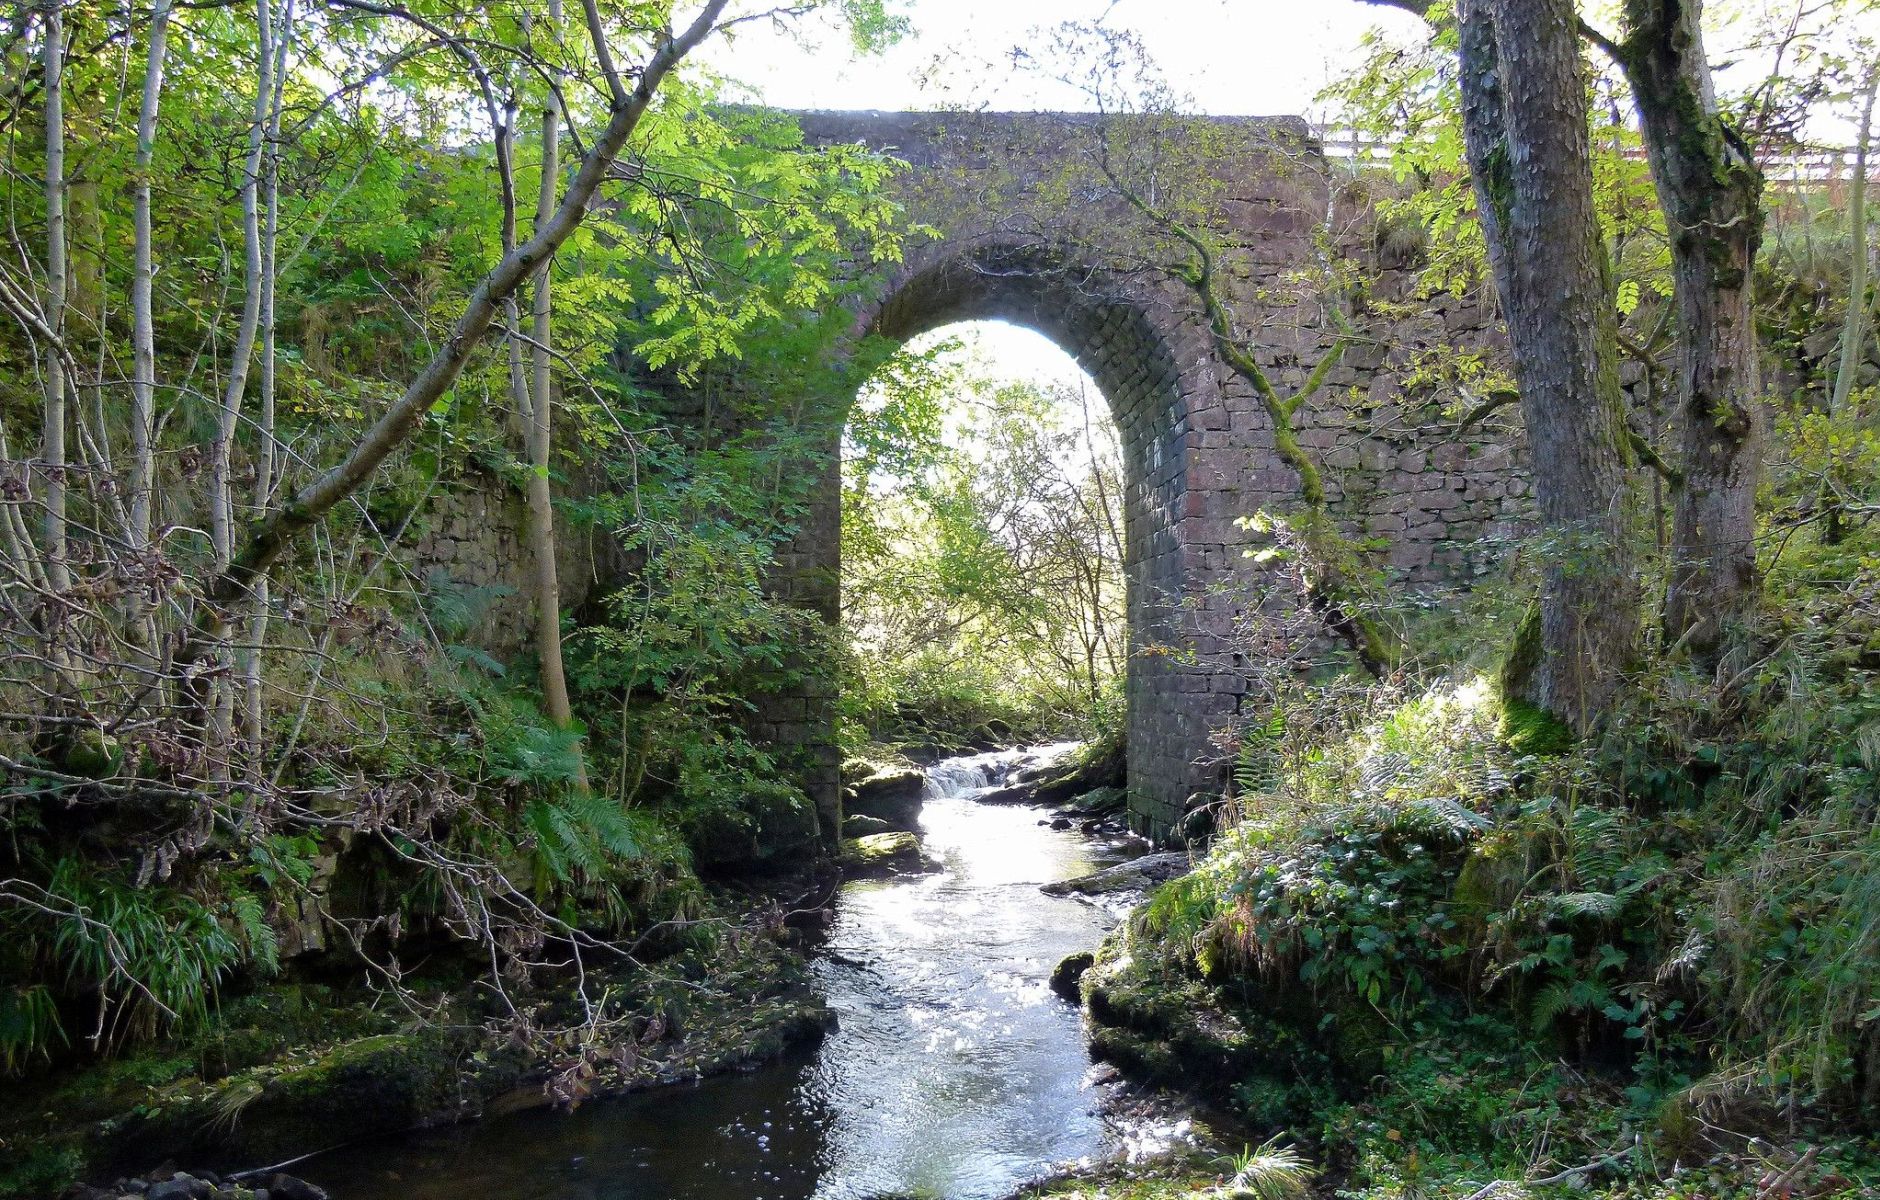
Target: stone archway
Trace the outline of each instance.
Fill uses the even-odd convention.
[[[1129,647],[1127,693],[1133,812],[1144,831],[1160,832],[1178,815],[1184,798],[1203,785],[1207,719],[1231,717],[1231,708],[1203,715],[1216,703],[1196,696],[1219,695],[1230,706],[1235,690],[1193,691],[1172,657],[1144,652],[1193,641],[1182,622],[1183,602],[1204,587],[1182,546],[1191,461],[1187,436],[1192,427],[1173,341],[1180,331],[1167,309],[1153,309],[1094,264],[1071,257],[1075,250],[987,244],[960,248],[942,243],[910,264],[889,283],[879,304],[864,316],[867,332],[896,343],[959,321],[1000,320],[1038,332],[1067,353],[1090,377],[1105,400],[1118,436],[1124,476],[1124,547]]]
[[[1090,375],[1110,405],[1124,459],[1126,568],[1131,652],[1127,681],[1131,819],[1139,831],[1162,836],[1178,822],[1192,793],[1218,790],[1223,770],[1209,737],[1238,713],[1244,688],[1230,640],[1254,572],[1241,552],[1256,539],[1235,520],[1294,493],[1297,478],[1275,458],[1264,406],[1218,362],[1193,297],[1116,238],[1120,214],[1096,199],[1065,133],[1093,129],[1096,118],[1066,115],[801,113],[806,140],[822,144],[861,142],[909,164],[895,186],[910,223],[929,231],[859,312],[856,331],[898,341],[958,320],[1000,319],[1035,330],[1059,345]],[[1236,302],[1266,326],[1274,315],[1291,332],[1273,353],[1310,358],[1323,337],[1313,321],[1259,298],[1260,280],[1309,261],[1312,206],[1324,203],[1323,165],[1301,121],[1222,119],[1209,122],[1226,136],[1216,166],[1252,181],[1260,193],[1228,206],[1241,223]],[[833,621],[839,612],[840,483],[833,457],[812,516],[784,558],[782,590]],[[783,697],[759,733],[811,751],[811,789],[828,818],[838,813],[834,754],[815,745],[828,698]]]
[[[1127,525],[1132,643],[1174,651],[1133,656],[1128,690],[1132,821],[1156,836],[1177,824],[1192,793],[1219,790],[1224,764],[1209,736],[1241,711],[1247,686],[1233,635],[1244,611],[1278,592],[1246,552],[1264,540],[1238,520],[1297,503],[1298,476],[1277,457],[1265,405],[1218,357],[1193,295],[1156,266],[1130,216],[1090,171],[1089,141],[1106,120],[1085,114],[796,113],[809,144],[862,144],[908,164],[890,185],[916,235],[899,270],[864,287],[854,330],[900,340],[958,319],[1003,318],[1049,336],[1093,377],[1111,405],[1129,477]],[[1293,424],[1299,442],[1317,454],[1333,518],[1376,549],[1376,564],[1393,585],[1412,591],[1455,587],[1489,575],[1532,519],[1522,437],[1509,409],[1464,431],[1443,411],[1474,402],[1419,365],[1429,352],[1500,351],[1491,298],[1425,293],[1416,263],[1381,254],[1362,187],[1333,196],[1332,173],[1301,118],[1198,118],[1184,168],[1210,180],[1225,306],[1236,333],[1281,389],[1296,386],[1339,336],[1320,296],[1297,284],[1328,253],[1353,262],[1365,297],[1347,316],[1362,329]],[[510,519],[491,519],[504,489],[448,494],[417,556],[472,584],[508,589],[477,636],[484,645],[506,652],[527,640],[527,556],[516,553]],[[814,397],[809,440],[825,439],[802,469],[815,495],[793,541],[778,551],[772,592],[833,624],[839,616],[840,437],[852,397]],[[753,696],[748,728],[806,788],[832,831],[839,812],[839,759],[829,683],[808,678],[789,691]],[[691,388],[659,385],[676,416],[697,416],[704,404]],[[733,369],[722,385],[734,393],[742,383]]]
[[[1221,363],[1196,297],[1156,263],[1167,251],[1132,243],[1142,226],[1092,171],[1089,140],[1106,118],[1075,114],[802,113],[797,116],[810,144],[863,144],[908,164],[892,186],[911,226],[922,229],[899,270],[868,288],[855,329],[898,341],[957,320],[995,318],[1032,328],[1067,350],[1106,395],[1124,450],[1130,641],[1128,738],[1131,823],[1154,837],[1173,830],[1193,793],[1219,793],[1227,764],[1210,736],[1240,713],[1247,687],[1234,635],[1246,608],[1269,602],[1266,570],[1245,552],[1265,540],[1239,521],[1262,510],[1295,506],[1300,481],[1276,454],[1268,410],[1249,384]],[[1525,488],[1509,472],[1519,445],[1501,433],[1458,445],[1452,429],[1405,420],[1407,407],[1441,405],[1442,396],[1406,397],[1404,382],[1424,348],[1484,337],[1489,321],[1478,298],[1438,298],[1414,314],[1415,271],[1376,266],[1367,285],[1392,307],[1356,317],[1372,327],[1328,374],[1329,388],[1294,419],[1297,438],[1320,455],[1332,512],[1353,532],[1381,544],[1380,564],[1409,588],[1446,584],[1480,575],[1526,516]],[[1204,137],[1185,163],[1213,182],[1223,300],[1237,335],[1281,388],[1296,386],[1339,337],[1320,296],[1296,281],[1313,274],[1332,203],[1328,168],[1300,118],[1196,118]],[[810,517],[778,563],[778,592],[834,621],[839,613],[840,478],[836,448],[851,397],[839,404]],[[833,737],[833,698],[807,690],[762,701],[753,732],[776,747],[795,751],[802,778],[828,821],[839,816],[839,765]],[[1375,265],[1362,203],[1335,252]]]

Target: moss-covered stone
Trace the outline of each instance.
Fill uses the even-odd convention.
[[[1090,815],[1100,815],[1123,811],[1127,803],[1127,794],[1123,788],[1114,786],[1101,786],[1081,794],[1072,799],[1068,807],[1078,812]]]
[[[1554,715],[1531,703],[1511,697],[1505,703],[1500,732],[1501,739],[1518,754],[1541,756],[1559,755],[1572,748],[1575,742],[1573,732]]]
[[[713,875],[745,874],[799,866],[808,858],[815,858],[821,832],[814,805],[800,789],[778,781],[769,786],[749,788],[736,805],[700,805],[686,812],[682,828],[698,869]]]
[[[929,866],[922,854],[918,837],[910,832],[896,831],[846,839],[841,842],[839,860],[845,871],[854,874],[900,871],[919,871]]]
[[[1080,999],[1080,984],[1084,975],[1095,962],[1093,953],[1081,951],[1066,956],[1054,968],[1049,981],[1050,990],[1066,999],[1074,1001]]]
[[[916,767],[894,764],[876,766],[871,764],[872,768],[865,774],[844,777],[846,785],[844,799],[846,812],[878,819],[897,829],[911,830],[916,828],[925,788],[925,774]]]
[[[1139,1079],[1192,1094],[1234,1111],[1245,1111],[1248,1097],[1259,1098],[1261,1119],[1278,1123],[1306,1113],[1312,1092],[1341,1071],[1342,1064],[1326,1047],[1336,1042],[1338,1016],[1329,1021],[1304,989],[1262,990],[1245,982],[1222,986],[1205,981],[1153,943],[1135,943],[1125,932],[1108,938],[1080,982],[1090,1023],[1092,1053]]]
[[[894,832],[894,827],[887,822],[878,818],[858,814],[845,817],[842,828],[842,837],[851,839],[886,833]]]

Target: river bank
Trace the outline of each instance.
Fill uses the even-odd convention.
[[[474,992],[415,994],[424,1014],[364,994],[347,998],[311,985],[255,993],[231,1002],[216,1039],[109,1063],[33,1093],[0,1123],[16,1196],[53,1194],[32,1180],[79,1174],[98,1182],[134,1170],[167,1182],[174,1162],[226,1172],[286,1161],[345,1200],[409,1194],[413,1177],[450,1189],[505,1179],[503,1195],[544,1196],[539,1180],[597,1171],[645,1174],[649,1167],[578,1149],[597,1127],[616,1145],[637,1104],[663,1129],[677,1118],[754,1149],[749,1178],[772,1187],[780,1176],[764,1163],[797,1137],[798,1175],[815,1195],[861,1195],[872,1162],[895,1161],[916,1176],[949,1174],[968,1196],[994,1196],[1061,1163],[1135,1152],[1168,1135],[1141,1104],[1127,1105],[1116,1074],[1091,1068],[1076,1008],[1049,994],[1051,972],[1067,954],[1094,949],[1121,910],[1116,898],[1043,897],[1038,888],[1117,864],[1141,849],[1097,814],[1031,805],[1009,785],[1040,756],[1003,752],[935,763],[917,816],[921,854],[866,870],[841,888],[797,878],[778,895],[719,896],[714,948],[588,979],[598,1010],[584,1028],[572,998],[532,997],[531,1019],[575,1031],[551,1043],[511,1037]],[[473,1155],[475,1178],[435,1165],[493,1137],[503,1144],[547,1147],[517,1179]],[[690,1144],[661,1169],[682,1174],[724,1159],[724,1147]],[[884,1111],[952,1122],[952,1135],[931,1143],[924,1129],[881,1119]],[[735,1195],[714,1175],[698,1195]],[[801,1103],[806,1078],[821,1089],[813,1105]],[[684,1195],[682,1186],[621,1195]],[[575,1117],[537,1111],[581,1104]]]
[[[595,970],[587,984],[594,1011],[584,1026],[579,1002],[565,993],[519,992],[512,1000],[534,1025],[573,1031],[553,1038],[529,1035],[494,1011],[492,999],[475,987],[417,987],[403,998],[303,984],[258,991],[231,1001],[214,1036],[121,1058],[16,1091],[0,1120],[0,1147],[6,1151],[0,1196],[49,1196],[73,1176],[101,1181],[167,1161],[226,1171],[283,1162],[364,1138],[617,1095],[693,1080],[769,1059],[826,1033],[834,1016],[812,986],[802,934],[783,923],[777,898],[739,911],[727,895],[720,900],[722,929],[709,950],[682,952],[654,964]],[[783,893],[785,902],[799,895],[798,880]]]
[[[523,1113],[359,1147],[299,1168],[341,1200],[429,1200],[468,1193],[527,1200],[604,1196],[617,1200],[840,1200],[909,1195],[992,1200],[1064,1164],[1151,1152],[1187,1136],[1183,1114],[1143,1103],[1115,1072],[1093,1064],[1085,1048],[1081,1013],[1049,990],[1050,973],[1066,954],[1093,949],[1115,923],[1111,904],[1042,894],[1041,885],[1093,872],[1141,852],[1133,838],[1095,838],[1059,824],[1063,810],[1021,803],[982,803],[977,797],[1010,782],[1025,757],[969,756],[935,765],[916,823],[930,870],[851,880],[839,891],[826,940],[808,965],[814,990],[837,1016],[830,1035],[770,1062],[686,1086],[587,1105],[574,1114]]]

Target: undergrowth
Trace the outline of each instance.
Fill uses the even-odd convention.
[[[1615,1197],[1850,1196],[1880,1188],[1880,1181],[1880,869],[1880,642],[1874,604],[1880,577],[1871,552],[1797,541],[1772,566],[1766,615],[1738,631],[1714,677],[1671,659],[1642,666],[1627,706],[1602,736],[1577,745],[1541,713],[1504,704],[1487,674],[1317,693],[1238,731],[1230,824],[1191,874],[1158,890],[1108,949],[1089,986],[1128,1024],[1128,992],[1170,969],[1206,983],[1222,1011],[1278,1020],[1318,1049],[1213,1086],[1248,1121],[1307,1139],[1344,1196],[1369,1200],[1470,1195],[1494,1179],[1506,1196],[1576,1187]]]

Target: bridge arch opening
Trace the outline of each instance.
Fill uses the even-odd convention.
[[[1119,695],[1129,654],[1126,596],[1123,467],[1110,408],[1094,383],[1059,346],[1034,331],[1004,322],[974,321],[947,324],[911,338],[865,382],[851,411],[843,445],[841,620],[851,651],[851,712],[867,714],[871,735],[889,741],[1049,741],[1095,733]]]
[[[1120,518],[1126,616],[1125,687],[1132,790],[1153,793],[1150,804],[1131,804],[1144,832],[1165,833],[1192,777],[1198,730],[1172,727],[1195,709],[1175,656],[1143,653],[1148,648],[1181,645],[1185,587],[1193,573],[1181,538],[1181,521],[1194,515],[1188,496],[1191,429],[1176,350],[1180,319],[1155,293],[1111,272],[1031,247],[980,244],[964,249],[943,244],[914,259],[862,319],[865,332],[902,346],[963,323],[994,322],[1033,332],[1054,346],[1085,376],[1108,416],[1120,454]],[[833,565],[838,579],[842,571],[839,545]]]

